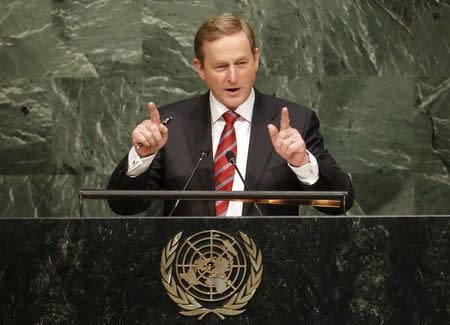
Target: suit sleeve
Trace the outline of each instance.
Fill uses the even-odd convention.
[[[304,186],[304,190],[319,191],[347,191],[348,195],[346,199],[345,206],[346,210],[351,208],[354,200],[354,196],[352,184],[349,174],[343,171],[328,151],[324,147],[324,143],[323,138],[319,130],[320,123],[314,111],[311,111],[306,121],[303,136],[307,149],[314,155],[317,160],[319,169],[319,178],[317,182],[309,186]],[[329,214],[340,214],[344,211],[340,209],[332,208],[316,208],[320,211]]]
[[[123,158],[115,169],[110,178],[107,188],[113,190],[159,190],[162,186],[162,175],[163,171],[161,163],[161,155],[159,152],[148,170],[137,177],[130,177],[126,174],[128,167],[128,155]],[[110,207],[116,214],[123,215],[130,215],[142,212],[148,209],[152,203],[152,200],[138,199],[117,199],[113,200],[109,200],[108,203]]]

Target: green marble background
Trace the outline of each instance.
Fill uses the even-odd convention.
[[[214,14],[229,11],[243,16],[253,25],[262,54],[257,86],[260,90],[310,106],[319,114],[327,147],[344,169],[353,174],[356,202],[349,214],[450,214],[450,208],[450,1],[446,0],[295,0],[176,1],[136,0],[1,0],[0,9],[0,217],[55,217],[76,216],[78,212],[78,190],[82,188],[104,188],[110,173],[118,161],[129,150],[131,129],[146,116],[146,102],[150,99],[161,105],[206,91],[191,67],[193,34],[203,21]],[[112,215],[102,202],[89,202],[89,210],[96,215]],[[307,214],[318,212],[302,209]]]

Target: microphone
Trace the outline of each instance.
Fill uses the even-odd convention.
[[[228,161],[229,162],[233,165],[239,176],[244,185],[245,190],[249,191],[248,185],[246,183],[240,171],[237,166],[236,162],[236,158],[234,152],[230,151],[227,151],[226,153],[226,157]],[[253,202],[254,205],[256,209],[260,216],[262,216],[262,214],[256,202]]]
[[[207,157],[208,153],[209,152],[201,152],[199,159],[196,164],[189,177],[182,190],[180,191],[185,191],[193,176],[196,172],[199,167],[200,163]],[[177,199],[177,200],[175,203],[168,216],[172,216],[173,213],[179,204],[180,200],[181,199]]]

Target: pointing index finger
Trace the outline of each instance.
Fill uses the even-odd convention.
[[[283,107],[281,113],[280,126],[280,130],[286,129],[290,127],[289,113],[287,107]]]
[[[150,120],[154,123],[158,125],[161,123],[160,119],[160,115],[158,110],[156,106],[153,102],[149,102],[148,105],[148,111],[150,116]]]

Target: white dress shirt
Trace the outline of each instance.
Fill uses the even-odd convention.
[[[235,111],[239,116],[234,125],[236,134],[237,147],[236,164],[244,178],[246,171],[252,119],[255,96],[253,88],[248,99],[238,107]],[[212,141],[213,158],[217,149],[221,134],[225,125],[225,121],[222,116],[228,109],[215,98],[210,91],[210,98]],[[307,185],[313,185],[319,178],[319,171],[316,158],[308,151],[310,163],[300,167],[295,167],[288,164],[301,182]],[[141,159],[133,146],[128,154],[128,168],[127,175],[130,177],[137,177],[149,168],[156,154]],[[241,216],[242,212],[243,202],[230,201],[226,215],[229,216]],[[244,185],[236,171],[234,177],[232,191],[244,191]]]

